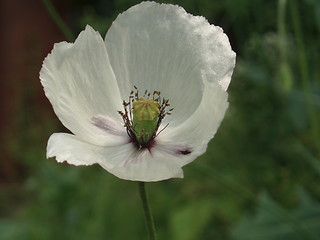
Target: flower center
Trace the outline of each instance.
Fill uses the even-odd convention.
[[[161,123],[161,122],[166,115],[170,115],[173,108],[166,111],[166,107],[170,106],[168,99],[161,98],[160,91],[154,91],[152,95],[148,90],[145,90],[143,97],[139,97],[138,89],[135,86],[135,91],[131,91],[129,96],[129,100],[123,102],[124,111],[119,111],[119,113],[123,119],[128,134],[132,141],[137,144],[139,149],[146,148],[151,148],[153,140],[157,136],[157,132]],[[164,129],[167,125],[166,125],[158,134]]]
[[[157,129],[157,124],[160,111],[158,102],[157,102],[152,99],[147,99],[143,97],[141,97],[133,103],[133,126],[138,142],[143,144],[144,145],[149,142],[152,137],[153,137],[153,133],[155,133]]]

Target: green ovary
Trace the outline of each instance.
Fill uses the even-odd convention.
[[[158,126],[158,119],[160,112],[159,106],[158,102],[157,102],[152,99],[148,99],[141,97],[133,103],[133,126],[136,136],[137,140],[141,146],[145,147],[148,143],[154,136],[157,130]]]

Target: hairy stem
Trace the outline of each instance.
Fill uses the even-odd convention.
[[[155,227],[152,214],[149,203],[145,187],[145,183],[143,182],[138,182],[139,188],[139,192],[143,207],[145,217],[146,227],[149,235],[149,239],[152,240],[156,240],[157,238],[156,239]]]

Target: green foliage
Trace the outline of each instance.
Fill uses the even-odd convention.
[[[242,219],[234,229],[233,234],[234,238],[238,240],[279,240],[288,239],[292,240],[309,239],[318,239],[311,236],[320,236],[320,204],[312,199],[305,191],[300,191],[298,196],[299,204],[291,213],[292,217],[301,224],[304,229],[310,234],[310,238],[307,238],[297,232],[295,227],[289,222],[283,220],[275,217],[275,215],[261,208],[258,209],[254,216],[250,216]],[[266,194],[262,194],[258,201],[271,206],[275,209],[282,209],[277,211],[283,211],[281,206],[280,206],[275,202]]]
[[[190,240],[197,239],[199,235],[210,219],[210,218],[213,213],[214,202],[209,200],[201,200],[201,201],[186,205],[187,206],[176,209],[172,215],[171,221],[172,235],[172,239],[179,240]],[[184,229],[184,231],[180,230]]]
[[[147,184],[159,239],[189,240],[208,239],[234,240],[239,239],[270,240],[277,239],[286,240],[305,239],[311,235],[315,240],[320,238],[319,228],[320,170],[319,124],[320,114],[320,71],[319,66],[320,0],[287,0],[280,11],[279,1],[261,0],[198,0],[176,0],[167,2],[178,4],[194,15],[203,15],[212,23],[221,26],[230,38],[231,44],[237,55],[237,63],[233,79],[228,91],[230,104],[226,117],[213,140],[209,143],[207,152],[195,162],[185,168],[185,179]],[[106,172],[98,166],[76,167],[45,159],[45,146],[50,133],[64,131],[50,109],[41,112],[30,104],[28,100],[34,86],[24,87],[25,95],[21,104],[21,116],[17,116],[14,123],[20,132],[7,141],[14,156],[19,161],[22,175],[2,189],[0,196],[0,240],[103,239],[119,240],[124,239],[136,240],[147,239],[143,216],[136,183],[119,180]],[[122,0],[106,1],[102,0],[73,1],[78,16],[71,25],[79,31],[88,23],[104,34],[117,15],[139,1]],[[298,188],[303,190],[297,197]]]

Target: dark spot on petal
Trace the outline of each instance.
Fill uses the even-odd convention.
[[[177,153],[178,154],[187,155],[191,153],[191,150],[187,149],[182,149],[184,150],[177,150],[176,154]]]

